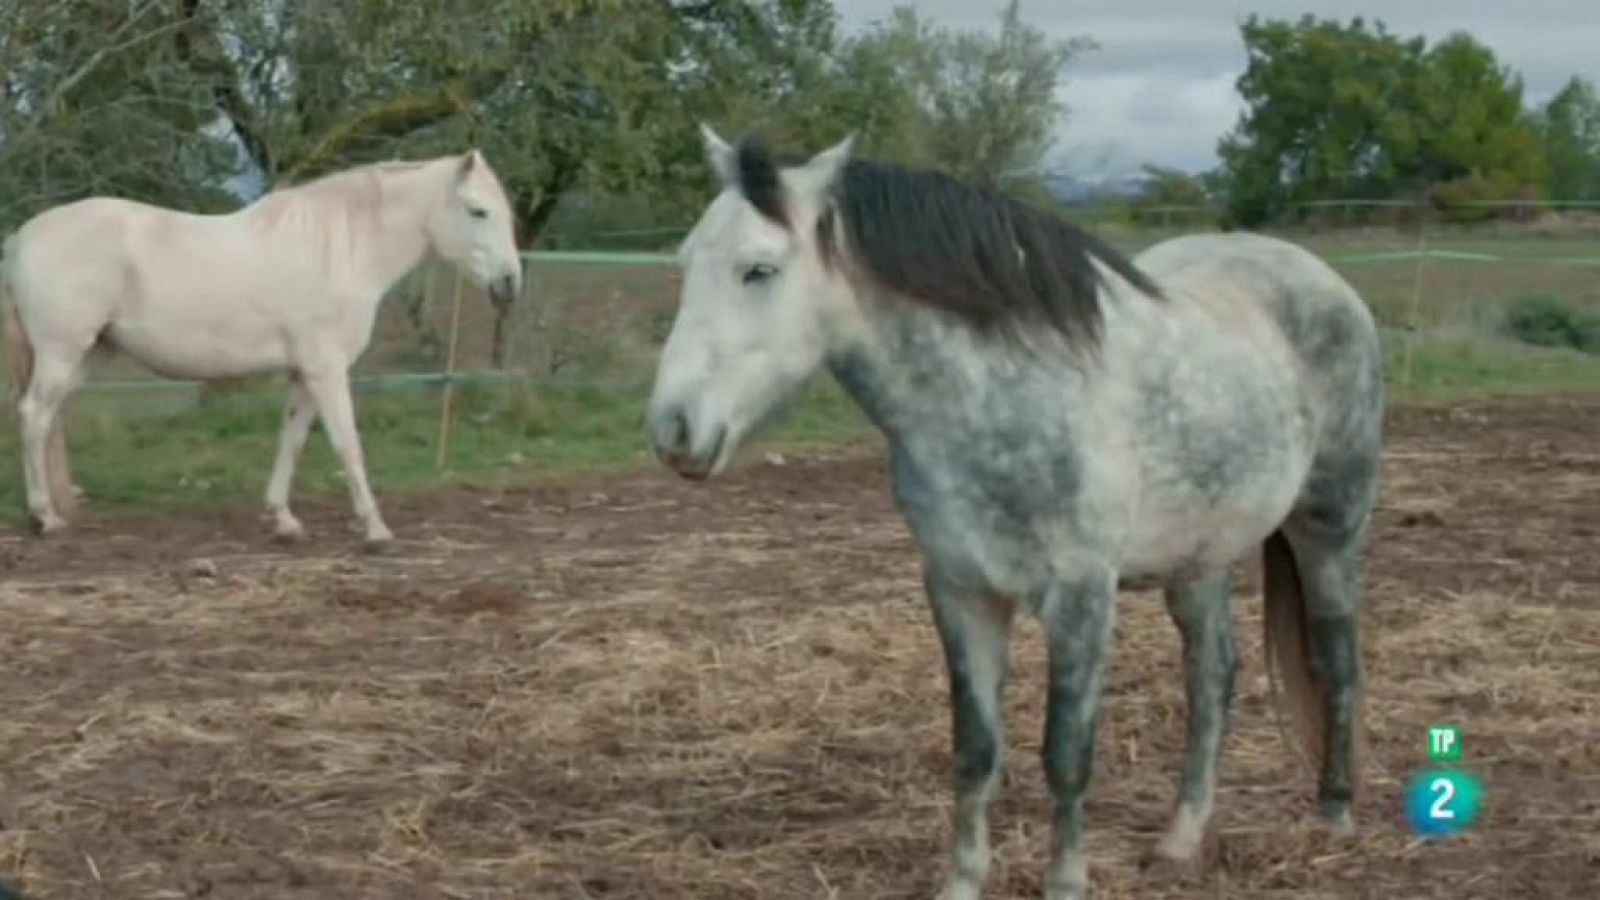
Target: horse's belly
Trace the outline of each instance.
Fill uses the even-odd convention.
[[[1305,475],[1304,466],[1285,467],[1280,476],[1240,485],[1220,503],[1205,503],[1196,498],[1173,498],[1145,510],[1134,522],[1121,567],[1124,580],[1132,586],[1181,582],[1223,569],[1234,563],[1273,532],[1289,514],[1297,500]]]
[[[282,369],[288,362],[285,344],[269,329],[249,327],[249,322],[202,321],[184,327],[162,322],[113,323],[108,335],[116,347],[163,377],[200,380],[243,377]]]

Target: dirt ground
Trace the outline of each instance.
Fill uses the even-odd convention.
[[[302,510],[319,542],[286,551],[263,540],[264,525],[249,511],[180,517],[92,518],[73,536],[47,542],[0,531],[0,874],[36,898],[931,898],[940,880],[947,837],[949,746],[943,663],[919,590],[918,563],[891,505],[877,455],[771,460],[758,450],[733,478],[696,486],[657,473],[504,492],[391,497],[386,505],[403,547],[384,558],[360,553],[342,502]],[[1253,574],[1241,580],[1238,609],[1245,658],[1234,729],[1226,744],[1214,832],[1202,863],[1185,871],[1142,868],[1170,806],[1183,723],[1176,635],[1153,594],[1125,597],[1105,703],[1090,817],[1091,876],[1096,898],[1589,897],[1600,875],[1600,401],[1546,401],[1393,414],[1386,491],[1370,547],[1366,785],[1356,839],[1328,838],[1310,820],[1312,782],[1280,739],[1267,702]],[[1045,851],[1047,798],[1039,768],[1043,650],[1032,625],[1021,629],[1009,699],[1009,779],[995,808],[993,898],[1037,898]],[[1487,812],[1472,835],[1433,845],[1411,838],[1402,820],[1401,789],[1426,763],[1426,727],[1447,722],[1464,728],[1467,767],[1484,782]]]

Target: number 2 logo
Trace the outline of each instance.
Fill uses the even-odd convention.
[[[1452,780],[1444,777],[1437,777],[1429,784],[1429,791],[1436,795],[1430,809],[1429,815],[1436,820],[1451,820],[1455,818],[1455,811],[1449,807],[1456,794],[1456,789]]]

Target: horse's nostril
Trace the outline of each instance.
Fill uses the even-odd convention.
[[[688,453],[689,445],[689,427],[687,417],[682,410],[671,410],[660,414],[654,418],[654,423],[652,428],[654,441],[658,455],[667,460],[679,459]]]
[[[508,303],[517,297],[518,290],[517,281],[513,276],[507,275],[501,277],[492,283],[490,290],[491,299],[500,304]]]
[[[669,425],[669,446],[674,454],[683,455],[687,453],[690,445],[690,432],[687,416],[680,411],[674,414]]]

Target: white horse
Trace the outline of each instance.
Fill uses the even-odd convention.
[[[454,263],[499,303],[520,294],[522,273],[509,202],[499,180],[479,151],[422,162],[369,164],[275,192],[230,215],[197,215],[101,196],[49,209],[30,220],[5,242],[0,268],[0,294],[13,297],[6,328],[21,427],[28,508],[41,534],[65,528],[73,496],[59,419],[64,403],[82,381],[85,359],[97,344],[115,346],[164,377],[209,381],[276,373],[290,376],[288,404],[265,501],[279,538],[296,539],[305,532],[287,503],[298,456],[319,413],[344,469],[367,541],[376,545],[392,538],[368,486],[347,374],[370,340],[380,300],[395,283],[428,256]]]

